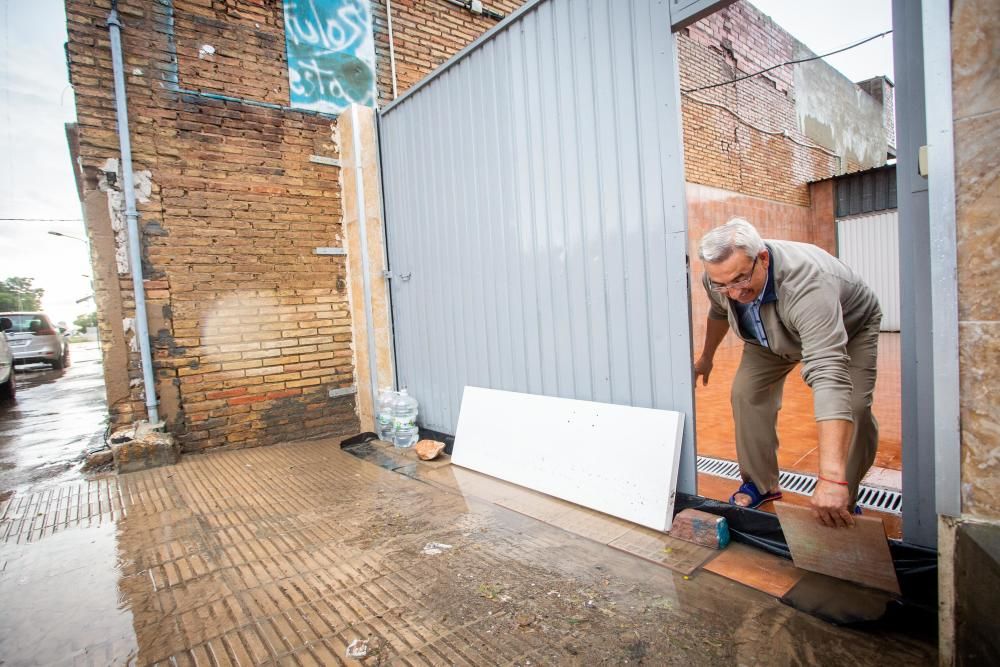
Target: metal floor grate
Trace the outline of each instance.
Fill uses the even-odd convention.
[[[902,492],[870,486],[861,485],[858,497],[858,504],[864,508],[892,514],[901,514],[902,506]],[[697,456],[697,472],[734,480],[741,479],[738,464],[732,461],[702,456]],[[779,485],[784,492],[791,492],[803,495],[811,495],[817,483],[816,475],[784,471],[779,472]]]

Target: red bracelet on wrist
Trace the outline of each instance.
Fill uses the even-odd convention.
[[[849,486],[849,482],[845,481],[840,481],[834,480],[821,476],[817,476],[820,480],[844,486]]]

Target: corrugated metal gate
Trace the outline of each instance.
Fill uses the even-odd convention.
[[[693,408],[686,227],[676,54],[666,2],[655,0],[542,0],[530,2],[380,113],[380,140],[397,377],[420,402],[423,427],[454,434],[464,385],[682,411],[686,416],[679,489],[694,492]],[[624,443],[609,443],[609,456]]]
[[[882,331],[900,331],[900,280],[898,210],[886,210],[880,212],[837,220],[838,246],[839,257],[861,275],[877,295],[883,312]]]

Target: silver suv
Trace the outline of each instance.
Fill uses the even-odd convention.
[[[13,356],[3,333],[0,333],[0,402],[9,401],[14,400],[16,392],[15,373]],[[6,332],[12,325],[11,319],[4,317],[0,317],[0,332]]]
[[[61,330],[53,325],[45,313],[31,312],[14,312],[10,313],[0,313],[0,318],[8,318],[11,322],[11,326],[5,333],[16,364],[46,363],[57,369],[61,369],[69,365],[69,349],[68,342]]]

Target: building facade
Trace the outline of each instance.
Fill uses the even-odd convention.
[[[116,4],[122,23],[124,65],[143,250],[143,268],[160,414],[186,451],[259,445],[318,435],[357,433],[356,362],[346,256],[317,253],[317,248],[344,248],[343,158],[337,116],[345,101],[384,105],[518,8],[517,1],[492,2],[479,14],[461,0],[373,2],[337,0],[328,4],[338,13],[315,23],[290,0],[164,0],[152,3],[123,0]],[[778,68],[734,84],[714,85],[803,56],[806,48],[748,3],[738,2],[679,33],[691,245],[703,231],[737,214],[751,218],[766,235],[833,245],[833,189],[809,183],[885,161],[886,149],[882,106],[820,61]],[[69,67],[78,110],[76,158],[93,254],[109,406],[115,424],[144,417],[144,396],[134,328],[134,301],[127,253],[106,0],[67,0]],[[694,322],[704,311],[704,298],[693,296]]]

